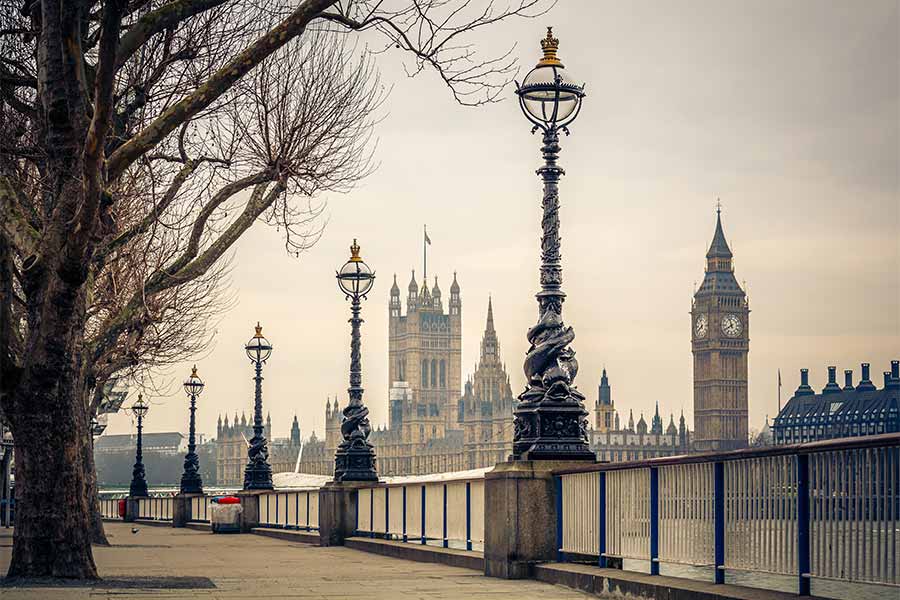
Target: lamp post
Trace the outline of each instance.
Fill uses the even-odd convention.
[[[361,307],[360,300],[365,299],[373,284],[375,275],[359,255],[360,248],[354,238],[351,248],[351,257],[336,274],[340,289],[351,302],[351,349],[349,401],[343,411],[341,426],[342,440],[336,451],[334,481],[338,482],[355,481],[378,481],[374,448],[368,441],[370,426],[367,416],[369,411],[363,404],[362,372],[360,350],[360,327],[363,321],[360,316]]]
[[[583,86],[573,82],[557,55],[559,43],[548,26],[547,37],[541,40],[543,56],[516,89],[524,115],[533,124],[532,133],[541,130],[543,166],[536,170],[543,183],[540,283],[541,291],[536,294],[539,306],[539,322],[528,330],[527,336],[530,346],[524,365],[526,387],[514,412],[513,460],[596,460],[595,454],[589,450],[587,436],[587,412],[584,407],[584,397],[573,384],[578,366],[574,351],[568,346],[574,339],[574,330],[563,323],[562,310],[565,294],[562,290],[562,266],[560,250],[558,181],[565,171],[557,164],[559,150],[559,132],[569,133],[568,127],[578,115],[584,95]]]
[[[197,373],[197,368],[194,364],[191,375],[183,383],[184,390],[190,399],[190,414],[189,427],[188,450],[184,462],[184,471],[181,479],[180,490],[181,494],[203,494],[202,479],[199,472],[199,459],[196,453],[195,434],[195,422],[196,400],[203,390],[205,385]]]
[[[132,497],[145,497],[149,495],[145,474],[145,470],[142,460],[142,422],[149,409],[149,405],[143,400],[142,394],[139,394],[138,398],[130,409],[133,415],[137,416],[137,439],[135,463],[133,469],[133,477],[130,486],[129,495]]]
[[[255,365],[255,391],[253,435],[248,448],[248,463],[245,469],[243,490],[269,490],[273,488],[271,467],[268,462],[268,456],[267,441],[263,434],[262,403],[262,366],[271,355],[272,347],[268,340],[262,335],[262,327],[257,323],[254,336],[245,346],[246,354]]]

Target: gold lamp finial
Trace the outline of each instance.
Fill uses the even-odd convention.
[[[192,372],[191,376],[193,377],[197,377],[198,376],[197,371],[197,366],[195,365],[194,364],[192,368]]]
[[[360,252],[360,247],[357,243],[356,237],[354,238],[353,243],[350,248],[351,252],[351,256],[350,261],[353,262],[361,262],[362,260],[359,254]]]
[[[559,40],[552,35],[552,27],[547,26],[547,36],[543,39],[540,42],[543,53],[542,59],[538,62],[537,66],[557,66],[562,67],[563,65],[557,56],[557,52],[559,47]]]
[[[257,338],[262,338],[262,328],[259,321],[255,327],[255,333],[254,337]]]

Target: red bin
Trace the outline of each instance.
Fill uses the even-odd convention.
[[[126,515],[126,501],[125,499],[122,499],[118,500],[118,514],[120,518],[124,519]]]
[[[236,497],[232,496],[225,496],[217,499],[217,503],[222,505],[231,504],[240,504],[240,499]]]

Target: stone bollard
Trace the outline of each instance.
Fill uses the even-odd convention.
[[[356,531],[358,492],[359,488],[365,486],[371,486],[371,481],[364,484],[351,482],[345,483],[339,483],[332,481],[319,488],[319,524],[320,546],[336,546],[343,545],[345,539],[354,535]]]
[[[202,497],[202,494],[184,494],[178,493],[173,499],[173,503],[172,526],[176,528],[182,528],[186,526],[191,516],[191,499],[197,497]]]
[[[139,497],[128,496],[125,500],[125,513],[124,522],[133,522],[138,518]]]
[[[249,490],[239,492],[235,494],[240,500],[242,509],[241,516],[241,533],[250,533],[253,528],[259,527],[259,495],[269,491],[263,491]]]
[[[485,516],[484,571],[487,576],[510,579],[528,578],[533,576],[534,564],[555,561],[557,554],[557,499],[552,470],[584,465],[583,461],[577,463],[558,461],[510,461],[499,464],[485,475]]]

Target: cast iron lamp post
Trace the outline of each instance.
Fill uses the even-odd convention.
[[[188,450],[184,462],[184,471],[181,479],[180,490],[181,494],[203,494],[202,479],[199,472],[199,459],[196,453],[195,426],[196,399],[202,392],[205,385],[197,373],[196,365],[194,365],[190,376],[183,383],[184,390],[190,399],[190,414],[189,427]]]
[[[558,181],[565,171],[557,164],[559,150],[559,131],[569,133],[567,126],[572,123],[579,113],[584,95],[583,86],[573,82],[557,56],[559,42],[548,27],[547,36],[540,41],[544,56],[528,74],[516,90],[523,113],[533,125],[532,133],[540,130],[543,134],[542,154],[545,164],[536,171],[543,181],[541,258],[540,275],[541,291],[536,294],[539,306],[539,321],[526,333],[531,346],[526,356],[524,367],[527,382],[514,413],[513,460],[596,460],[595,454],[589,450],[587,435],[587,412],[584,407],[584,397],[573,384],[578,366],[574,351],[568,346],[574,339],[574,330],[563,323],[562,310],[565,294],[562,290],[562,266],[560,250]]]
[[[365,299],[373,284],[375,275],[359,255],[360,248],[354,238],[351,248],[351,257],[336,275],[340,289],[351,302],[351,349],[349,401],[343,412],[341,427],[342,440],[336,451],[334,481],[338,482],[351,481],[377,481],[376,460],[373,446],[367,441],[370,433],[370,426],[367,416],[369,411],[362,403],[363,392],[360,347],[360,327],[363,322],[360,316],[360,300]]]
[[[145,497],[149,495],[145,474],[145,470],[142,460],[142,422],[149,409],[149,405],[143,400],[142,394],[139,394],[138,398],[131,407],[131,413],[137,417],[137,438],[135,463],[133,469],[133,477],[130,486],[129,496],[133,497]]]
[[[255,334],[245,346],[246,354],[255,365],[255,392],[253,436],[248,446],[248,463],[245,469],[243,490],[269,490],[273,488],[271,467],[268,462],[267,440],[263,435],[262,404],[262,366],[271,355],[272,347],[268,340],[262,335],[262,328],[259,323],[255,328]]]

